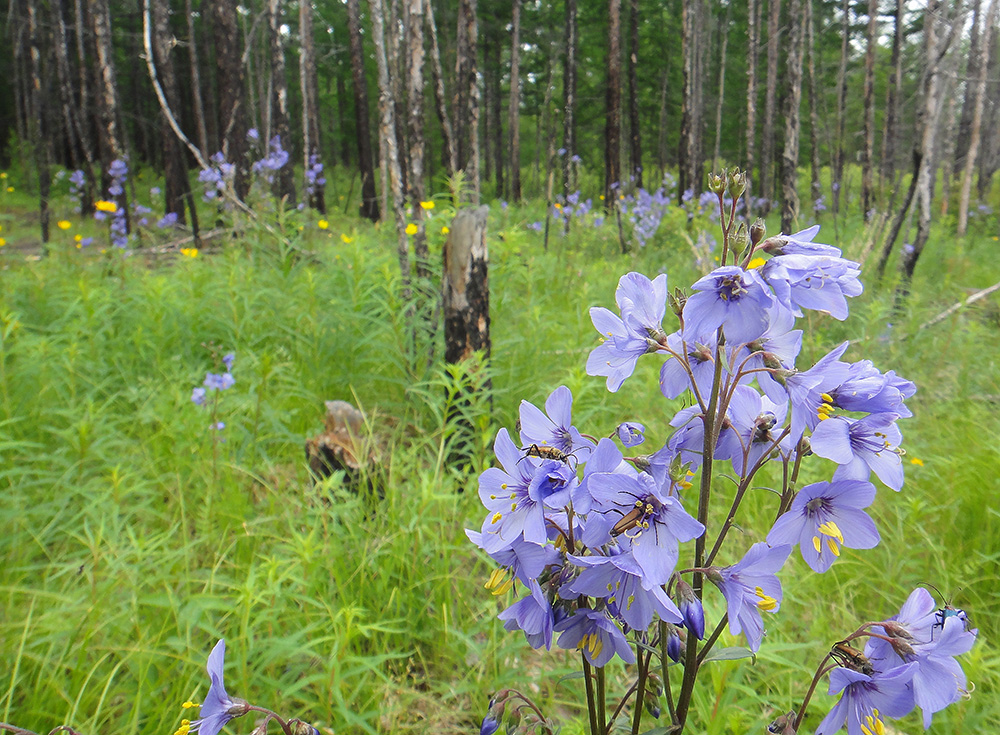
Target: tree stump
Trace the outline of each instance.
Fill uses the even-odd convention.
[[[491,350],[489,305],[488,254],[486,238],[487,205],[459,211],[452,223],[444,249],[444,263],[442,284],[445,343],[445,359],[447,363],[457,363],[468,358],[476,351],[482,351],[488,359]]]
[[[325,432],[305,441],[305,454],[314,482],[328,478],[336,471],[343,470],[346,476],[345,485],[356,492],[361,486],[363,473],[368,467],[372,459],[363,439],[365,431],[365,418],[361,411],[345,401],[326,401]]]

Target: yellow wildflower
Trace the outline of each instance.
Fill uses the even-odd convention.
[[[98,211],[109,213],[115,213],[117,210],[117,203],[110,201],[100,200],[95,203],[95,206]]]
[[[182,248],[179,252],[183,255],[192,258],[196,258],[200,251],[196,248]]]
[[[75,242],[79,243],[82,241],[83,237],[81,234],[76,234],[74,237]]]
[[[6,245],[6,241],[4,238],[0,237],[0,247],[2,247]]]
[[[62,220],[57,222],[57,227],[63,230],[67,230],[72,226],[70,221],[66,220]]]
[[[354,241],[354,237],[348,235],[344,233],[341,233],[340,237],[343,243],[348,244],[352,243]]]
[[[329,223],[326,219],[322,219],[317,222],[317,225],[320,229],[325,230],[329,227]]]
[[[746,269],[755,269],[760,267],[764,265],[766,261],[764,258],[757,257],[752,259],[748,265]]]
[[[910,459],[911,463],[911,464],[919,466],[924,466],[924,461],[918,458],[914,457]]]
[[[8,186],[6,190],[9,193],[13,193],[15,190],[13,186]]]
[[[418,226],[414,223],[409,223],[405,229],[405,233],[410,236],[415,235],[418,231]]]
[[[441,231],[442,233],[447,235],[450,231],[449,227],[447,226],[442,226]]]
[[[435,201],[422,201],[419,206],[425,210],[430,210],[434,209],[435,205]]]

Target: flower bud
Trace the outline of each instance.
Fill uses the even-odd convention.
[[[905,661],[909,661],[915,652],[911,645],[901,638],[891,638],[891,644],[894,652],[898,655]]]
[[[724,193],[727,185],[726,179],[724,175],[710,174],[708,180],[708,189],[714,193],[720,195]]]
[[[699,640],[703,640],[705,626],[704,613],[701,601],[696,596],[692,587],[682,579],[678,579],[676,590],[676,597],[677,605],[683,617],[685,627],[695,635]]]
[[[791,711],[778,717],[767,727],[767,732],[777,735],[796,735],[796,731],[794,727],[795,715],[795,711]]]
[[[675,288],[674,293],[668,293],[668,305],[675,315],[681,316],[686,302],[686,296],[679,288]]]
[[[651,464],[649,459],[649,455],[641,455],[633,458],[633,464],[636,469],[641,472],[650,472]]]
[[[231,699],[232,703],[226,712],[226,714],[233,718],[244,716],[250,711],[250,706],[248,702],[239,698],[233,697]]]
[[[654,695],[651,691],[646,690],[644,694],[644,706],[646,710],[653,718],[658,719],[662,712],[660,705],[658,696]]]
[[[766,233],[766,227],[764,222],[762,219],[758,218],[749,229],[750,239],[751,244],[755,246],[761,241]]]
[[[667,654],[670,659],[676,663],[681,660],[682,652],[682,643],[679,634],[679,630],[675,625],[670,625],[670,631],[668,635],[667,646]]]
[[[291,719],[288,723],[290,729],[293,735],[319,735],[319,730],[310,724],[299,719]]]
[[[896,621],[885,621],[880,624],[888,636],[895,638],[908,639],[912,639],[912,634],[907,630],[905,626]]]
[[[735,200],[742,196],[746,189],[747,183],[747,174],[737,168],[729,172],[728,181],[730,194]]]
[[[738,254],[743,255],[748,247],[750,240],[750,236],[746,224],[741,222],[734,233],[730,235],[730,243],[733,252]]]
[[[656,672],[651,671],[647,673],[646,688],[658,697],[663,694],[663,683],[659,676]]]

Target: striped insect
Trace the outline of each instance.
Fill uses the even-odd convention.
[[[525,453],[522,458],[533,457],[563,462],[569,466],[575,467],[577,463],[576,456],[572,453],[564,452],[558,448],[545,445],[532,444],[521,448],[521,451]],[[570,465],[570,459],[574,461]]]
[[[838,665],[868,676],[874,675],[875,670],[866,656],[859,650],[850,645],[847,641],[838,641],[831,649],[830,656]]]

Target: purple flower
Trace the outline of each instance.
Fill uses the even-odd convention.
[[[554,614],[551,606],[545,595],[536,581],[530,580],[529,585],[530,593],[526,596],[500,613],[497,618],[505,621],[504,628],[509,631],[522,630],[531,646],[536,649],[544,645],[547,649],[551,649],[552,636],[554,623]]]
[[[206,389],[202,387],[197,387],[192,390],[191,400],[194,404],[199,405],[204,405],[206,398]]]
[[[247,132],[247,139],[253,141],[259,140],[259,131],[255,128],[250,128]]]
[[[221,421],[210,425],[210,429],[217,431],[221,431],[225,429],[225,423]]]
[[[489,714],[487,714],[482,721],[480,731],[480,735],[494,735],[499,729],[501,724],[499,720],[495,719]]]
[[[232,698],[226,692],[223,678],[225,643],[223,638],[215,646],[209,656],[207,664],[207,671],[210,677],[210,688],[200,709],[200,718],[190,724],[189,732],[198,732],[204,735],[217,735],[230,720],[243,715],[249,711],[247,703],[241,700]]]
[[[830,674],[829,694],[834,695],[842,691],[842,697],[817,728],[816,735],[831,735],[839,730],[846,724],[849,735],[861,735],[885,732],[883,716],[896,718],[904,716],[913,710],[913,697],[907,686],[914,674],[914,666],[908,665],[895,668],[885,673],[876,672],[871,676],[843,667],[834,668]]]
[[[546,414],[529,402],[522,400],[520,407],[520,438],[524,445],[536,445],[540,447],[552,447],[566,454],[573,454],[579,462],[586,462],[595,446],[594,442],[581,436],[580,432],[572,425],[572,394],[566,386],[560,386],[549,395],[545,403]]]
[[[157,227],[161,229],[172,227],[178,222],[178,213],[172,212],[167,214],[157,222]]]
[[[687,512],[676,497],[663,495],[652,476],[643,472],[635,477],[624,474],[595,475],[590,479],[589,488],[597,512],[606,516],[607,524],[615,524],[608,529],[606,538],[617,538],[622,548],[631,551],[642,572],[645,586],[666,584],[676,565],[679,543],[692,540],[704,533],[705,527]]]
[[[813,452],[840,465],[835,474],[834,479],[853,479],[868,480],[871,470],[889,487],[897,491],[901,489],[904,479],[901,457],[902,451],[897,447],[903,438],[895,423],[897,414],[882,413],[870,415],[858,420],[840,416],[834,416],[820,423],[813,431],[811,441]]]
[[[858,263],[837,257],[802,255],[784,255],[768,260],[761,269],[762,277],[772,288],[780,304],[799,316],[802,308],[826,312],[842,322],[848,315],[847,296],[853,297],[862,294],[863,288],[858,278],[860,267]]]
[[[594,307],[589,311],[595,328],[606,338],[603,344],[593,350],[588,358],[586,370],[589,375],[607,376],[607,389],[615,393],[634,370],[636,362],[641,355],[662,350],[666,338],[661,324],[666,312],[667,278],[663,273],[652,281],[644,275],[633,272],[621,277],[616,292],[616,299],[620,312],[620,318],[604,307]]]
[[[883,375],[869,360],[863,360],[850,365],[849,376],[840,386],[828,392],[831,397],[830,406],[844,410],[874,413],[893,413],[901,417],[909,417],[913,414],[904,404],[905,399],[916,393],[916,387],[912,382],[898,376],[892,370]]]
[[[691,374],[702,398],[707,401],[714,381],[716,341],[714,334],[704,342],[684,341],[680,332],[676,332],[666,337],[667,347],[679,357],[670,356],[663,364],[660,371],[660,389],[664,396],[671,399],[676,398],[692,386]],[[681,362],[684,358],[690,370],[690,375]],[[723,379],[727,373],[723,368]]]
[[[541,545],[524,541],[522,535],[506,548],[488,555],[503,568],[508,569],[512,575],[527,586],[532,579],[537,579],[547,566],[558,563],[560,559],[559,553],[552,544]],[[481,533],[466,529],[466,535],[476,546],[484,550],[483,538]]]
[[[580,649],[589,663],[600,669],[616,654],[627,663],[635,663],[635,656],[623,632],[608,616],[607,611],[582,608],[575,611],[574,615],[561,621],[554,627],[558,631],[563,631],[558,640],[559,647],[566,649]]]
[[[818,234],[820,229],[820,225],[814,225],[806,229],[791,235],[781,234],[767,239],[758,248],[774,256],[787,255],[819,255],[837,257],[841,257],[841,250],[833,246],[813,242],[814,237]]]
[[[841,384],[849,375],[850,366],[839,359],[847,349],[849,343],[845,342],[829,352],[807,371],[788,373],[779,373],[776,377],[784,386],[792,406],[792,414],[790,438],[793,443],[798,443],[806,427],[813,428],[820,422],[820,407],[824,402],[824,395]],[[770,391],[768,396],[775,400],[776,396]],[[761,385],[766,391],[767,386]]]
[[[767,544],[798,544],[804,560],[816,572],[825,572],[840,554],[840,547],[866,549],[875,547],[881,539],[873,521],[863,510],[873,502],[876,492],[871,483],[859,481],[820,482],[805,486],[796,496],[789,510],[779,518],[767,536]]]
[[[764,632],[761,611],[777,612],[782,598],[781,584],[776,575],[789,555],[792,547],[786,544],[770,547],[765,543],[757,543],[751,547],[741,561],[734,565],[720,569],[715,567],[711,568],[707,576],[720,590],[726,599],[730,631],[735,635],[743,633],[751,650],[755,652],[759,649]]]
[[[787,411],[787,401],[776,404],[752,387],[738,385],[733,390],[727,413],[728,425],[720,435],[715,458],[729,459],[738,475],[745,476],[765,455],[777,450],[787,453],[791,450],[787,439],[777,442],[782,433]]]
[[[609,610],[634,630],[646,630],[656,615],[669,622],[680,623],[682,619],[681,613],[659,585],[644,585],[641,568],[631,554],[619,553],[608,556],[569,557],[573,563],[584,568],[577,578],[559,595],[568,598],[584,595],[607,600]]]
[[[228,372],[222,374],[206,373],[206,377],[203,384],[206,388],[213,390],[225,390],[231,387],[235,384],[235,378]]]
[[[763,335],[769,325],[769,311],[775,306],[774,298],[756,271],[745,271],[735,266],[723,266],[695,282],[691,288],[697,292],[688,298],[683,311],[685,339],[705,341],[714,337],[717,330],[721,325],[729,342],[735,344],[751,342]]]
[[[628,447],[638,446],[644,442],[644,425],[634,422],[622,422],[616,429],[617,435],[623,446]]]
[[[685,627],[700,640],[704,638],[705,623],[703,606],[701,600],[696,596],[692,587],[682,579],[678,578],[676,586],[676,592],[679,610],[682,616]]]
[[[543,224],[541,221],[537,221],[527,225],[527,228],[536,231],[541,231],[543,228]]]
[[[235,359],[235,352],[231,352],[226,354],[222,357],[222,361],[226,368],[227,373],[231,372]]]

